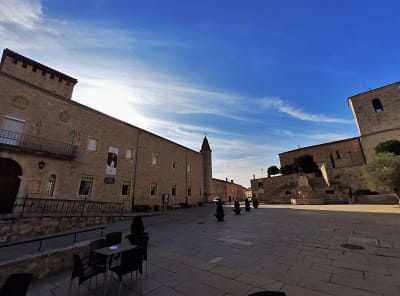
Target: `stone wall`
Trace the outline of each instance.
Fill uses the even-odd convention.
[[[285,175],[272,177],[268,178],[252,179],[251,184],[254,196],[261,202],[268,203],[290,203],[290,198],[297,198],[298,174],[292,174],[290,175]]]
[[[89,241],[76,243],[75,245],[60,249],[48,251],[35,255],[28,256],[23,258],[14,259],[0,263],[0,287],[11,273],[16,273],[27,272],[33,274],[34,278],[40,279],[52,275],[69,270],[72,270],[73,262],[73,255],[77,254],[84,257],[89,255]]]
[[[367,161],[371,159],[374,155],[374,148],[381,141],[394,139],[395,140],[400,140],[400,88],[400,82],[391,84],[350,97],[348,101],[352,109],[361,137],[361,141]],[[376,111],[373,103],[375,99],[381,104],[381,108]]]
[[[131,217],[125,217],[117,216],[115,217],[105,216],[103,217],[56,217],[52,218],[48,217],[26,218],[4,220],[0,220],[0,242],[3,243],[12,242],[25,239],[34,238],[38,236],[54,234],[54,233],[71,230],[78,230],[87,227],[112,223],[127,219],[131,219]]]
[[[347,167],[357,165],[361,165],[364,163],[362,151],[359,139],[358,137],[332,142],[301,148],[279,154],[280,162],[282,167],[285,165],[294,163],[295,158],[305,155],[311,155],[316,163],[320,166],[324,163],[328,164],[329,167]]]

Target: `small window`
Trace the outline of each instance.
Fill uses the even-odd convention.
[[[177,161],[173,161],[172,164],[172,169],[176,169],[177,167]]]
[[[50,79],[54,79],[54,75],[52,74],[51,73]]]
[[[156,166],[158,162],[158,155],[154,154],[152,156],[152,166]]]
[[[121,191],[121,196],[124,197],[129,197],[130,195],[131,185],[131,181],[123,181]]]
[[[58,80],[60,82],[62,82],[62,78],[59,77]]]
[[[172,197],[176,197],[177,187],[176,185],[173,185],[171,189],[171,195]]]
[[[33,67],[32,70],[32,72],[37,72],[37,69]]]
[[[54,195],[54,191],[56,182],[56,175],[52,174],[49,178],[47,187],[46,191],[47,195],[52,196]]]
[[[334,190],[325,190],[325,193],[328,194],[334,194]]]
[[[383,108],[382,104],[380,100],[381,99],[375,98],[372,102],[374,109],[376,113],[379,113],[384,111]]]
[[[88,139],[88,144],[87,149],[88,151],[97,152],[98,146],[98,139],[90,137]]]
[[[24,62],[22,66],[23,68],[27,68],[27,64]]]
[[[44,71],[42,71],[42,76],[46,76],[46,72]]]
[[[187,171],[189,174],[192,170],[192,168],[190,164],[187,166]]]
[[[291,191],[285,191],[285,195],[291,195]]]
[[[125,155],[125,159],[130,160],[133,158],[133,149],[129,148],[127,150],[126,148]]]
[[[94,184],[94,178],[89,176],[86,176],[81,178],[79,190],[79,196],[84,197],[90,197],[92,194],[93,182]]]
[[[157,184],[153,183],[150,185],[150,196],[152,197],[156,197],[157,195]]]
[[[187,190],[187,194],[189,198],[190,197],[192,193],[192,191],[191,186],[188,186]]]
[[[337,159],[341,159],[341,156],[338,150],[336,150],[336,155]]]
[[[263,183],[262,182],[258,182],[258,189],[263,189]]]
[[[18,62],[18,60],[14,58],[13,60],[13,64],[17,64]]]

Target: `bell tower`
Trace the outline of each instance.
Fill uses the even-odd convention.
[[[375,155],[375,147],[379,142],[387,140],[400,140],[400,82],[396,82],[382,87],[349,97],[348,102],[351,108],[359,130],[361,143],[367,162]]]
[[[203,157],[203,182],[204,194],[204,198],[206,202],[209,201],[211,194],[212,171],[212,151],[209,144],[206,135],[203,140],[202,146],[200,151]]]

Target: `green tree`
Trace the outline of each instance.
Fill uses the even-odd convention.
[[[275,175],[280,173],[280,171],[278,167],[274,165],[269,167],[268,166],[267,173],[269,178],[271,175]]]
[[[380,153],[375,156],[363,169],[363,174],[368,184],[369,188],[376,191],[383,190],[389,190],[395,192],[400,205],[400,157],[392,153]]]
[[[400,153],[400,141],[396,140],[386,140],[388,141],[383,141],[379,143],[378,144],[375,148],[375,153],[378,154],[387,152],[388,153],[392,153],[396,155],[399,155]]]
[[[320,170],[314,161],[312,156],[310,155],[303,155],[296,158],[295,157],[294,163],[295,167],[300,168],[301,168],[303,172],[307,174],[310,173],[316,173]]]
[[[297,172],[295,167],[293,167],[295,166],[291,164],[287,164],[282,167],[281,168],[280,170],[281,174],[285,175],[292,174]]]

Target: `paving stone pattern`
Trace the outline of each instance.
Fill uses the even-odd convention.
[[[231,215],[231,208],[225,207],[225,222],[217,222],[213,215],[215,210],[212,206],[193,209],[183,209],[162,215],[143,219],[147,230],[150,234],[148,277],[142,276],[142,293],[147,296],[204,295],[212,296],[247,295],[252,292],[267,290],[282,290],[289,296],[325,296],[329,295],[352,296],[400,295],[400,237],[399,233],[400,209],[392,206],[328,205],[326,206],[262,206],[258,209],[238,215]],[[70,272],[33,282],[27,295],[67,295],[70,276]],[[86,284],[78,287],[75,281],[72,295],[104,295],[103,277],[99,276],[97,288],[93,279],[89,290]],[[127,275],[123,282],[122,295],[138,295],[140,288],[140,275],[138,283]],[[118,280],[110,280],[109,295],[118,295]],[[344,249],[340,245],[345,243],[363,246],[363,250]],[[129,228],[126,224],[120,223],[119,227],[125,231]]]

